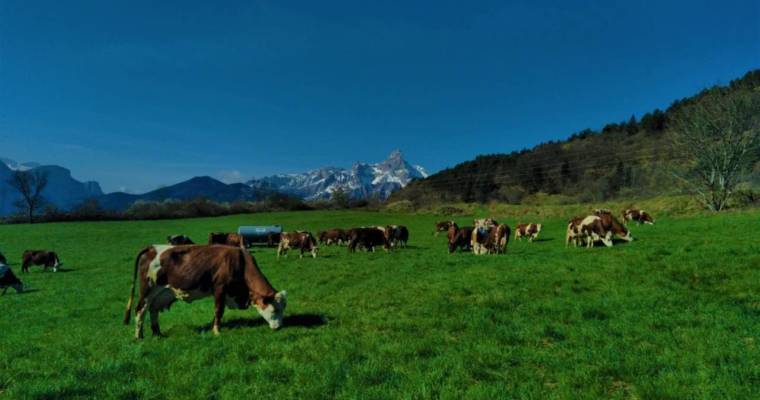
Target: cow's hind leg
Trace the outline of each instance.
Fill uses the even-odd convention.
[[[141,295],[135,310],[135,339],[143,339],[143,326],[145,315],[148,305],[144,298],[141,293]]]
[[[154,337],[164,337],[160,331],[159,318],[159,309],[155,307],[151,306],[150,309],[151,329]]]
[[[221,323],[223,316],[225,308],[225,294],[223,289],[217,289],[214,294],[215,306],[215,311],[214,318],[212,326],[212,330],[214,335],[219,335],[220,331]]]

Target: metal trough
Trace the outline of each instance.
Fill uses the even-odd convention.
[[[246,246],[250,246],[255,244],[264,245],[270,244],[268,240],[270,234],[279,234],[283,231],[281,225],[271,225],[269,226],[241,226],[238,228],[238,232],[244,239]]]

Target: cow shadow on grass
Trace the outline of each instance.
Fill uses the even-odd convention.
[[[538,239],[534,239],[533,242],[546,242],[555,240],[555,238],[536,238]]]
[[[311,329],[328,324],[328,317],[323,315],[315,314],[297,314],[293,315],[285,315],[283,325],[280,329],[302,328]],[[263,318],[234,318],[236,319],[223,320],[220,327],[222,329],[228,329],[251,328],[263,326],[269,326]],[[212,330],[212,323],[196,328],[196,332],[206,332]]]

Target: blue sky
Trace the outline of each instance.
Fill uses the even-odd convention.
[[[408,160],[435,171],[482,154],[518,150],[546,140],[565,138],[575,131],[637,116],[715,84],[723,84],[760,65],[760,1],[538,1],[450,2],[446,1],[320,2],[311,1],[37,2],[4,0],[0,5],[0,156],[68,166],[77,178],[98,180],[108,192],[122,188],[139,192],[199,175],[234,178],[300,171],[329,165],[349,166],[355,161],[379,161],[395,148],[401,149]]]

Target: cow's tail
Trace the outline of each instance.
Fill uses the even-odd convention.
[[[123,321],[125,325],[129,324],[130,320],[132,307],[134,299],[134,294],[137,276],[138,271],[139,261],[142,256],[148,249],[143,249],[138,255],[135,260],[134,267],[133,276],[133,280],[130,288],[130,292]]]

